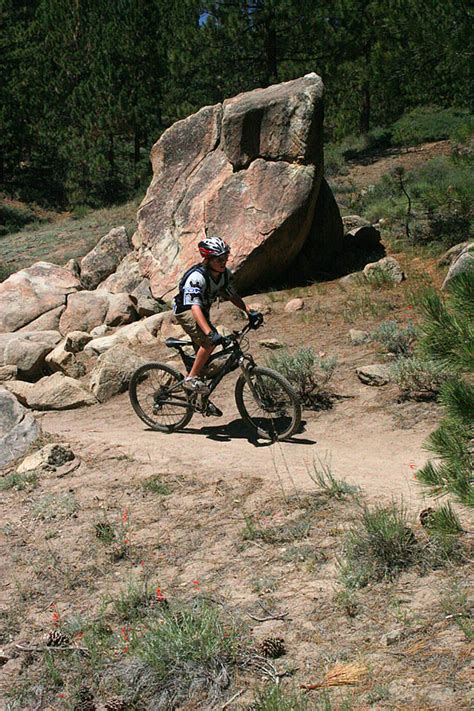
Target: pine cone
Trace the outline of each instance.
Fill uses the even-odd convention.
[[[83,685],[80,689],[78,695],[78,700],[74,706],[72,711],[96,711],[96,706],[94,702],[94,697],[91,691],[88,686]]]
[[[277,637],[268,637],[263,640],[258,646],[258,651],[262,656],[270,658],[277,658],[287,653],[285,643],[283,638]]]
[[[123,698],[119,697],[115,697],[110,699],[106,702],[104,707],[106,711],[126,711],[128,704]]]
[[[420,512],[419,517],[420,522],[423,527],[429,527],[431,524],[433,520],[433,516],[435,512],[434,508],[428,507]]]
[[[55,629],[50,631],[45,638],[45,642],[46,646],[55,647],[60,647],[69,645],[71,641],[68,635],[64,633],[59,630]]]

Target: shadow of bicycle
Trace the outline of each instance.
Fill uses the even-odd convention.
[[[253,430],[241,419],[235,419],[230,422],[212,426],[204,426],[200,428],[187,427],[180,431],[184,433],[200,435],[217,442],[228,442],[238,439],[245,439],[251,444],[256,447],[264,447],[272,445],[276,443],[259,437],[257,433]],[[305,429],[306,422],[302,421],[297,435],[285,440],[285,443],[305,445],[313,445],[317,443],[316,440],[306,439],[299,436]]]

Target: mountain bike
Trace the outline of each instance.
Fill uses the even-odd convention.
[[[291,385],[280,373],[268,368],[258,366],[247,349],[248,341],[245,337],[250,328],[248,324],[243,328],[224,338],[222,350],[211,355],[200,377],[206,383],[208,393],[189,393],[182,386],[185,375],[167,364],[154,362],[139,367],[132,375],[129,386],[131,404],[139,418],[155,431],[171,433],[185,428],[195,412],[205,415],[221,414],[208,398],[226,375],[240,368],[241,372],[235,386],[235,399],[240,415],[257,433],[260,437],[274,441],[288,439],[298,430],[301,420],[301,405],[299,397]],[[165,341],[166,346],[177,351],[188,374],[195,358],[184,351],[187,346],[192,346],[192,341],[169,338]]]

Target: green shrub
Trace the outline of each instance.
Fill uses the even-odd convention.
[[[36,472],[32,471],[33,472],[27,472],[23,474],[13,473],[0,478],[0,491],[5,491],[13,488],[19,490],[23,490],[27,488],[34,489],[38,483],[38,478]]]
[[[472,168],[472,159],[466,158],[455,159],[447,157],[439,157],[425,163],[421,167],[407,173],[401,182],[399,175],[393,173],[386,175],[375,185],[365,189],[354,199],[352,208],[364,216],[371,222],[383,218],[388,221],[388,226],[396,227],[405,233],[407,219],[411,240],[416,243],[426,244],[432,242],[439,242],[448,247],[467,239],[473,234],[474,227],[473,216],[474,172]],[[408,199],[402,188],[402,183],[411,200],[410,214],[408,215]]]
[[[406,510],[393,504],[389,506],[375,506],[372,510],[364,506],[360,521],[348,532],[344,546],[344,558],[341,564],[341,577],[346,587],[351,588],[365,587],[371,580],[379,580],[387,577],[391,578],[395,576],[402,570],[413,564],[418,560],[420,547],[408,523]]]
[[[220,610],[204,601],[197,600],[192,604],[182,604],[163,611],[162,615],[147,619],[146,628],[142,634],[132,638],[131,652],[137,663],[130,663],[128,683],[143,692],[143,700],[151,704],[146,708],[174,709],[194,696],[206,697],[210,708],[214,706],[228,685],[234,669],[238,663],[238,656],[242,646],[242,638],[232,620],[227,615],[224,622]]]
[[[463,532],[463,529],[458,516],[449,503],[447,503],[430,512],[425,525],[429,532],[448,535],[458,535]]]
[[[390,365],[390,379],[399,386],[403,398],[424,399],[434,399],[440,391],[442,385],[446,380],[448,376],[443,367],[436,361],[413,356],[414,357],[400,357],[395,362]]]
[[[410,352],[417,333],[416,329],[412,322],[408,322],[405,327],[401,326],[394,320],[389,320],[381,323],[371,334],[371,339],[378,342],[390,353],[407,356]]]
[[[290,691],[282,689],[280,685],[271,685],[260,689],[256,692],[252,706],[253,711],[308,711],[315,708],[312,701],[311,708],[309,705],[307,696],[298,691]]]
[[[26,206],[20,207],[2,202],[4,203],[0,203],[0,219],[1,231],[0,235],[18,231],[20,229],[27,224],[37,220],[35,213]]]
[[[424,316],[420,328],[422,335],[419,346],[420,352],[434,360],[445,373],[449,368],[457,376],[446,381],[440,390],[440,400],[445,412],[445,416],[435,431],[430,435],[427,446],[437,457],[437,463],[430,461],[416,473],[418,481],[436,494],[449,493],[455,496],[463,505],[474,506],[474,484],[472,474],[474,467],[472,444],[474,437],[474,428],[472,414],[474,410],[474,386],[472,382],[474,365],[474,273],[460,274],[452,280],[444,298],[430,289],[420,301]]]
[[[443,109],[435,106],[428,106],[424,107],[418,107],[406,113],[392,125],[392,145],[414,145],[425,142],[454,138],[464,127],[472,124],[472,116],[467,109],[447,108]]]
[[[322,389],[329,382],[337,365],[337,359],[333,357],[319,357],[312,347],[303,347],[295,353],[290,353],[285,350],[271,356],[267,361],[268,365],[282,374],[294,387],[298,393],[303,403],[311,407],[315,407],[324,401],[327,396]]]

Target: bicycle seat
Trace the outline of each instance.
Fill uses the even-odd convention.
[[[165,344],[167,347],[174,348],[178,348],[186,346],[192,345],[192,341],[190,340],[181,340],[173,338],[168,338],[165,340]]]

